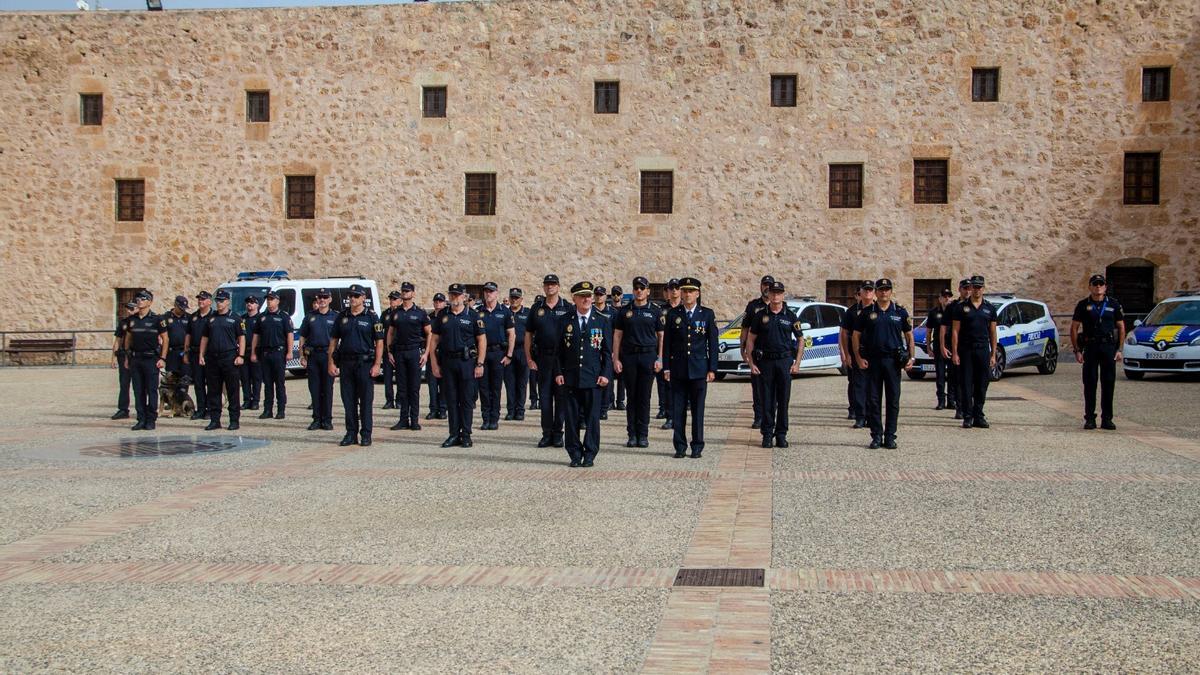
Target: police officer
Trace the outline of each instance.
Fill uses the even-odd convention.
[[[505,370],[511,362],[515,343],[515,319],[507,305],[499,303],[498,284],[490,281],[484,284],[482,305],[477,312],[484,325],[487,346],[483,361],[484,369],[480,383],[479,396],[481,404],[481,430],[497,430],[500,416],[500,402]]]
[[[286,363],[292,353],[294,344],[294,326],[290,314],[279,309],[280,299],[276,291],[272,290],[266,293],[267,311],[256,316],[255,331],[252,340],[251,360],[258,362],[265,390],[263,395],[264,407],[260,419],[271,419],[273,404],[278,401],[274,419],[284,419],[287,400],[285,383]]]
[[[750,359],[751,373],[760,376],[762,411],[761,433],[763,447],[788,447],[789,413],[791,389],[791,375],[798,374],[804,348],[802,324],[785,301],[785,284],[776,280],[768,286],[768,303],[766,308],[756,313],[750,327],[750,334],[747,340],[747,353]]]
[[[605,316],[612,326],[615,318],[615,308],[608,302],[607,289],[603,286],[596,285],[593,295],[593,311]],[[601,408],[601,420],[608,420],[608,412],[613,406],[615,378],[610,378],[609,383],[604,392],[604,398]]]
[[[348,289],[349,307],[340,313],[333,327],[328,352],[330,359],[329,374],[335,377],[340,375],[340,391],[345,413],[346,434],[338,445],[347,447],[357,442],[362,446],[372,445],[374,378],[380,374],[384,345],[384,329],[376,314],[365,306],[366,289],[361,284],[352,284]]]
[[[614,400],[613,409],[621,411],[626,410],[626,386],[623,376],[615,371],[619,362],[614,351]],[[616,326],[616,320],[625,308],[622,286],[614,285],[610,291],[609,303],[613,310],[614,335]]]
[[[658,401],[658,412],[655,419],[665,419],[660,428],[665,429],[671,429],[673,425],[672,417],[670,413],[671,403],[670,383],[666,381],[663,371],[659,370],[656,374]],[[664,290],[664,300],[661,306],[664,316],[671,309],[679,305],[680,301],[679,278],[670,278]]]
[[[941,326],[947,322],[946,310],[953,296],[951,289],[947,288],[941,291],[936,305],[931,309],[926,321],[925,343],[924,348],[934,359],[936,383],[936,391],[937,403],[934,410],[943,410],[946,406],[947,359],[943,356],[943,344],[941,340]]]
[[[881,278],[875,282],[876,301],[860,314],[853,337],[852,348],[861,369],[865,371],[868,379],[867,416],[872,439],[869,447],[895,449],[900,397],[900,371],[912,369],[914,342],[912,334],[911,318],[906,308],[893,301],[892,293],[893,285],[889,278]],[[887,397],[885,421],[883,418],[883,395]]]
[[[188,324],[188,334],[185,340],[184,364],[189,368],[195,393],[196,412],[191,416],[192,421],[205,418],[209,415],[207,404],[207,370],[200,359],[202,335],[211,314],[212,294],[207,291],[200,291],[196,296],[198,306],[197,311],[189,315]]]
[[[248,355],[239,370],[242,388],[243,410],[258,410],[263,381],[262,361],[253,345],[253,337],[256,333],[260,314],[261,299],[254,295],[248,295],[244,301],[246,311],[242,316],[244,322],[247,339],[247,344],[250,348]]]
[[[1095,274],[1089,280],[1090,295],[1077,303],[1072,317],[1071,328],[1071,339],[1076,361],[1082,364],[1085,407],[1085,429],[1096,429],[1096,390],[1098,382],[1101,389],[1101,428],[1115,431],[1113,402],[1116,374],[1116,363],[1123,359],[1122,348],[1126,333],[1123,310],[1117,299],[1107,295],[1106,279],[1103,275]]]
[[[651,389],[656,375],[664,366],[661,359],[663,334],[665,319],[660,306],[649,301],[649,280],[643,276],[633,278],[633,301],[624,307],[617,316],[614,327],[614,368],[628,388],[629,401],[626,410],[627,447],[648,447],[648,432]]]
[[[963,303],[969,299],[970,293],[970,278],[965,278],[959,281],[959,297],[951,301],[946,307],[943,324],[939,328],[939,336],[942,347],[942,352],[947,364],[947,378],[949,385],[947,394],[948,406],[955,409],[955,419],[962,420],[963,412],[961,405],[961,396],[962,386],[961,369],[954,364],[952,357],[952,324],[955,319],[960,317],[959,313]]]
[[[151,312],[153,296],[149,290],[143,290],[135,295],[136,311],[126,319],[124,337],[126,366],[131,372],[137,422],[132,426],[132,430],[155,430],[158,413],[159,397],[158,389],[160,368],[164,368],[167,349],[167,319]]]
[[[539,384],[536,372],[531,371],[529,379],[530,410],[540,410]],[[533,304],[530,307],[530,316],[535,316],[538,308],[544,306],[545,297],[542,293],[535,296]],[[538,357],[537,348],[534,344],[528,352],[535,360]]]
[[[441,380],[433,374],[431,352],[427,341],[426,352],[425,373],[429,397],[429,411],[425,419],[447,419],[447,408],[444,393],[441,388]],[[432,308],[429,313],[431,324],[439,318],[441,313],[445,311],[447,303],[446,295],[439,292],[432,297]],[[431,342],[432,332],[427,334]]]
[[[231,311],[231,296],[227,290],[219,290],[214,297],[217,305],[216,312],[210,312],[205,319],[200,344],[200,365],[204,366],[207,378],[207,410],[210,421],[204,430],[208,431],[220,429],[222,385],[228,398],[229,424],[227,430],[236,430],[240,428],[239,369],[245,359],[246,349],[245,325],[244,320]]]
[[[132,301],[125,303],[113,334],[114,338],[112,352],[113,356],[111,366],[119,370],[119,385],[117,410],[109,419],[116,420],[129,418],[129,400],[132,375],[127,364],[125,344],[125,336],[127,321],[135,312],[137,308],[137,303]]]
[[[329,348],[333,329],[337,322],[337,314],[330,309],[331,293],[327,288],[317,289],[315,300],[315,310],[305,315],[299,330],[300,338],[300,363],[307,371],[307,378],[311,401],[312,421],[307,430],[332,430],[332,400],[333,378],[330,372]]]
[[[401,284],[399,304],[391,310],[390,323],[385,323],[388,360],[393,366],[396,385],[396,406],[400,412],[398,421],[392,426],[391,430],[420,430],[419,418],[420,379],[428,358],[426,348],[431,330],[430,314],[415,304],[415,284],[406,281]]]
[[[448,408],[449,434],[441,447],[472,447],[472,417],[476,397],[477,380],[483,376],[487,344],[484,323],[477,313],[465,305],[465,287],[459,283],[449,285],[450,306],[442,312],[432,326],[431,349],[431,361],[435,377],[440,377]]]
[[[875,289],[874,282],[868,280],[861,283],[856,293],[856,303],[845,311],[839,327],[839,349],[843,366],[848,376],[847,396],[848,400],[848,419],[855,419],[854,429],[867,427],[866,416],[867,384],[866,372],[858,367],[858,360],[852,349],[852,335],[859,316],[863,310],[874,302]]]
[[[958,312],[952,321],[952,355],[954,364],[961,369],[961,381],[960,402],[963,412],[962,428],[986,428],[990,426],[984,415],[984,407],[991,369],[995,367],[997,351],[997,331],[998,309],[983,297],[984,276],[975,275],[970,278],[971,295],[968,300],[960,304]]]
[[[714,381],[718,366],[718,330],[714,310],[697,304],[702,283],[693,277],[680,278],[681,304],[668,312],[665,318],[661,360],[665,378],[671,383],[675,458],[683,458],[688,447],[687,431],[687,409],[692,410],[691,441],[691,458],[701,458],[704,447],[704,409],[708,382]]]
[[[514,340],[511,360],[504,372],[504,381],[506,397],[506,411],[505,420],[522,421],[525,416],[525,400],[529,379],[529,372],[525,349],[526,331],[530,310],[523,306],[523,290],[515,287],[509,290],[509,310],[514,320]]]
[[[760,281],[760,295],[748,302],[742,316],[740,335],[740,347],[743,360],[749,365],[750,361],[749,352],[747,346],[750,330],[758,313],[764,310],[768,303],[768,293],[775,280],[772,275],[764,275]],[[750,376],[753,406],[753,414],[752,429],[760,429],[762,422],[762,404],[761,377],[752,371]]]
[[[184,296],[180,295],[175,297],[172,309],[166,316],[167,322],[168,347],[165,370],[181,380],[185,370],[184,359],[186,340],[189,331],[187,310],[189,305],[188,299]],[[185,385],[180,387],[186,389]]]
[[[600,445],[600,416],[605,390],[612,376],[612,328],[607,318],[595,311],[593,305],[594,285],[587,281],[581,281],[571,287],[574,309],[558,319],[558,329],[561,339],[553,360],[545,357],[542,366],[552,370],[555,385],[562,388],[560,400],[562,405],[566,434],[566,445],[571,467],[592,467]],[[581,427],[585,430],[582,444],[580,440]]]
[[[571,304],[559,296],[560,286],[558,275],[548,274],[543,279],[544,299],[532,312],[526,326],[527,336],[525,346],[531,371],[536,374],[538,384],[542,435],[536,447],[542,448],[548,446],[563,447],[564,421],[562,403],[559,399],[559,388],[554,379],[554,367],[560,347],[561,336],[560,331],[564,326],[561,320],[571,312]]]
[[[395,378],[393,361],[390,348],[385,341],[385,358],[382,365],[383,379],[385,398],[385,404],[381,407],[385,409],[392,409],[396,407]],[[380,314],[380,320],[384,326],[385,332],[390,330],[392,323],[392,315],[401,302],[402,291],[392,290],[388,295],[388,306]]]

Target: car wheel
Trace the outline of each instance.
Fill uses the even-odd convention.
[[[1042,362],[1037,367],[1039,373],[1045,375],[1053,374],[1056,371],[1059,353],[1057,343],[1053,340],[1048,340],[1045,350]]]
[[[919,370],[916,366],[912,370],[906,371],[908,377],[913,380],[920,380],[925,378],[926,374],[923,370]]]
[[[989,379],[994,382],[1000,380],[1003,376],[1006,364],[1006,357],[1004,349],[1002,347],[998,347],[995,366],[989,371]]]
[[[716,372],[714,375],[714,379],[717,381],[721,381],[725,379],[727,375],[727,373],[721,372]]]
[[[1127,369],[1123,369],[1125,377],[1130,380],[1142,380],[1145,374],[1146,373],[1138,371],[1134,371]]]

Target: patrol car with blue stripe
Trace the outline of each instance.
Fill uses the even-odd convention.
[[[838,344],[840,323],[846,310],[844,306],[831,303],[819,302],[813,296],[802,296],[787,299],[786,303],[802,323],[805,343],[805,349],[801,363],[801,370],[806,371],[825,369],[840,369],[841,362]],[[750,376],[750,367],[742,361],[740,342],[743,313],[727,324],[719,336],[719,351],[717,379],[721,379],[730,374]]]
[[[1135,322],[1135,328],[1126,337],[1123,369],[1127,378],[1136,380],[1143,378],[1146,373],[1167,373],[1200,372],[1200,291],[1180,291],[1177,296],[1162,301],[1143,320]]]
[[[999,380],[1007,369],[1020,367],[1035,366],[1041,374],[1052,374],[1056,370],[1059,352],[1057,328],[1047,305],[1039,301],[1021,298],[1009,293],[987,293],[984,297],[998,308],[997,334],[999,349],[995,365],[990,374],[990,380]],[[935,371],[934,358],[925,351],[926,337],[925,321],[914,330],[914,340],[916,344],[915,366],[909,373],[910,378],[919,379]]]

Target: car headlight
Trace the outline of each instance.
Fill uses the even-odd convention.
[[[1127,345],[1135,345],[1138,343],[1137,342],[1134,335],[1132,334],[1131,334],[1127,336],[1126,341],[1125,341]]]
[[[1200,346],[1200,336],[1198,336],[1192,340],[1189,344],[1192,346]]]

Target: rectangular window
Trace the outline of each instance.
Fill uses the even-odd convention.
[[[1124,167],[1124,203],[1128,205],[1150,205],[1159,203],[1159,177],[1160,155],[1156,153],[1126,153]]]
[[[650,214],[669,214],[673,212],[673,171],[641,171],[641,213]]]
[[[1146,102],[1163,101],[1170,101],[1170,67],[1149,67],[1143,69],[1142,84],[1142,100]]]
[[[912,308],[914,317],[926,316],[936,306],[941,291],[950,287],[950,279],[913,279],[913,291]]]
[[[246,94],[247,121],[257,123],[270,121],[270,94],[266,91],[248,91]]]
[[[855,304],[857,291],[862,282],[861,280],[826,280],[826,301],[830,303],[842,305],[848,307]]]
[[[948,160],[942,159],[916,159],[914,163],[914,204],[943,204],[947,203]]]
[[[140,179],[116,180],[116,205],[117,221],[144,221],[144,180]]]
[[[972,102],[994,102],[998,100],[1000,68],[973,68],[972,73]]]
[[[829,169],[829,208],[862,208],[862,186],[863,166],[859,164],[830,164]]]
[[[286,206],[288,219],[315,219],[315,176],[286,176]]]
[[[80,94],[80,125],[96,126],[102,125],[103,115],[103,94]]]
[[[447,87],[443,86],[431,86],[422,88],[422,116],[428,118],[442,118],[446,117],[447,104]]]
[[[796,107],[797,93],[797,75],[793,74],[771,75],[771,107]]]
[[[475,216],[488,216],[495,215],[496,203],[496,173],[467,173],[465,177],[465,214]]]
[[[595,81],[594,110],[595,114],[617,114],[619,111],[619,82],[613,81],[603,82]]]

